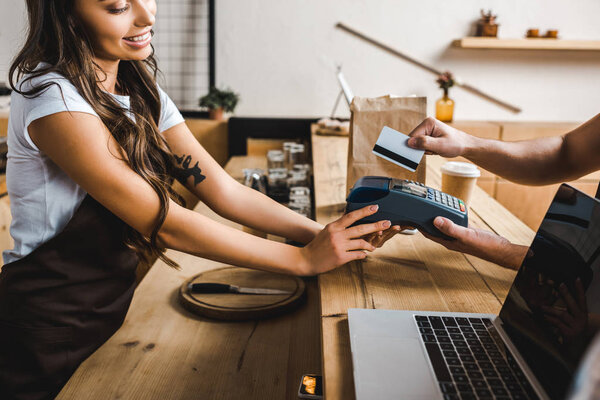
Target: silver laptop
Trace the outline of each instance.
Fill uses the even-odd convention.
[[[348,316],[356,396],[357,400],[399,399],[563,399],[567,395],[574,372],[596,330],[600,328],[600,202],[563,183],[557,192],[534,239],[498,316],[483,314],[361,309],[348,309]]]

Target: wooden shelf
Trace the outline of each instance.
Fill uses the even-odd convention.
[[[523,50],[573,50],[600,51],[600,40],[575,40],[553,39],[540,38],[516,39],[505,39],[482,37],[465,37],[465,38],[454,40],[452,46],[467,49],[500,49]]]

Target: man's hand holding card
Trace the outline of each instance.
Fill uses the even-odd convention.
[[[424,150],[419,150],[409,147],[407,143],[410,138],[406,135],[391,128],[384,126],[373,149],[374,154],[386,160],[403,167],[413,172],[415,172],[424,154]]]

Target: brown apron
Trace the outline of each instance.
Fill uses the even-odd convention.
[[[138,260],[136,253],[124,245],[125,223],[88,195],[87,195],[63,231],[23,258],[4,266],[0,274],[0,399],[53,399],[79,365],[101,345],[112,336],[122,324],[131,301],[135,285],[135,271]]]

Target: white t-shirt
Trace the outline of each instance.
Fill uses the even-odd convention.
[[[10,232],[14,240],[14,248],[3,252],[4,264],[20,259],[57,234],[66,226],[87,193],[52,161],[38,149],[29,136],[28,127],[33,120],[64,111],[83,112],[98,116],[95,112],[68,80],[57,73],[49,73],[25,83],[22,90],[50,81],[58,83],[63,93],[56,85],[52,85],[37,97],[27,98],[15,92],[11,96],[11,105],[8,126],[7,185],[12,217]],[[172,101],[163,90],[159,88],[161,103],[161,112],[158,128],[162,132],[184,121],[182,116]],[[117,101],[129,110],[129,96],[114,95]]]

